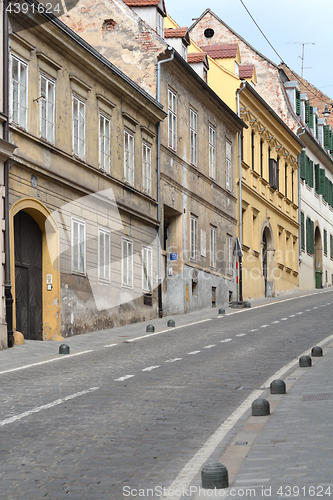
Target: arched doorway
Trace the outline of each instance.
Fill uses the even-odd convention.
[[[272,232],[271,227],[268,221],[265,221],[262,230],[261,247],[262,245],[262,272],[264,284],[264,297],[274,297],[274,249]]]
[[[314,237],[315,241],[315,287],[318,288],[322,288],[323,260],[323,253],[322,240],[320,230],[318,224],[315,229]]]
[[[42,232],[35,220],[27,212],[21,211],[14,216],[14,242],[15,264],[15,277],[16,329],[22,333],[26,339],[35,340],[42,340]]]

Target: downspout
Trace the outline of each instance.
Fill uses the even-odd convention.
[[[13,347],[14,343],[13,332],[13,314],[12,307],[13,301],[11,287],[10,262],[10,249],[9,216],[9,190],[8,186],[9,180],[9,162],[7,159],[4,164],[5,203],[5,281],[4,285],[5,291],[6,315],[7,331],[7,337],[8,347]],[[7,118],[3,125],[3,137],[5,141],[9,142],[9,127],[8,123],[9,109],[9,93],[8,89],[9,71],[9,48],[8,25],[8,16],[7,9],[9,1],[5,0],[4,2],[3,21],[3,111]]]
[[[161,267],[162,269],[161,258],[161,248],[162,232],[161,209],[160,177],[161,170],[160,157],[161,140],[160,129],[160,121],[157,125],[157,218],[159,222],[158,235],[159,246],[158,251],[158,303],[159,317],[162,318],[163,316],[162,286]],[[174,48],[168,45],[168,49],[171,53],[171,57],[167,59],[162,60],[157,62],[157,101],[160,102],[161,86],[160,79],[161,81],[161,64],[172,61],[174,58]]]
[[[238,134],[238,146],[239,168],[239,234],[240,248],[242,248],[242,174],[241,167],[242,169],[241,162],[241,136],[242,132],[240,131]],[[243,301],[242,284],[242,261],[240,257],[239,276],[239,298],[238,296],[239,301]],[[237,98],[237,114],[240,119],[240,101],[239,94],[245,89],[246,85],[246,81],[242,81],[242,88],[238,89],[236,94]]]
[[[301,227],[301,194],[300,175],[300,168],[298,168],[297,171],[297,178],[298,198],[298,219],[299,227]],[[301,265],[302,261],[301,243],[301,239],[300,237],[298,242],[299,260],[299,265]],[[300,139],[300,136],[304,134],[306,130],[303,126],[301,133],[297,134]]]

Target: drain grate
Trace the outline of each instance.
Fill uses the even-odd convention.
[[[304,396],[303,395],[302,401],[324,401],[333,399],[333,393],[322,393],[318,394],[308,394]]]

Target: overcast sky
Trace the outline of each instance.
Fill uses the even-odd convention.
[[[333,95],[333,0],[242,0],[265,35],[286,64],[301,76],[301,65],[302,45],[292,42],[307,43],[312,43],[305,46],[304,59],[304,78],[321,90],[332,99]],[[215,12],[222,20],[260,52],[278,65],[280,60],[258,29],[243,6],[240,0],[165,0],[166,9],[169,15],[182,27],[189,27],[193,22],[192,18],[198,17],[208,8]]]

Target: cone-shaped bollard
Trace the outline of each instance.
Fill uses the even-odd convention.
[[[266,399],[260,398],[259,398],[252,402],[252,416],[265,416],[270,415],[270,407],[269,403]]]
[[[212,489],[217,488],[217,489],[226,488],[229,486],[228,475],[228,471],[226,467],[222,464],[218,462],[210,462],[205,464],[201,471],[202,484],[202,488],[208,489]]]
[[[320,346],[316,346],[312,348],[311,352],[311,356],[314,357],[319,357],[323,356],[323,352],[321,347]]]
[[[272,381],[270,385],[270,393],[273,394],[286,394],[286,386],[284,381],[279,379],[276,379]]]
[[[175,327],[175,321],[173,319],[169,319],[171,320],[168,320],[167,325],[169,327]]]
[[[146,328],[146,332],[153,332],[155,331],[155,327],[154,326],[150,324],[150,326],[149,324]]]
[[[220,315],[225,314],[225,309],[221,308],[219,308],[218,313]]]
[[[70,349],[68,345],[64,344],[63,344],[59,346],[59,354],[68,354],[70,353]]]
[[[312,361],[309,355],[304,355],[300,357],[299,362],[299,366],[302,367],[311,367],[312,365]]]

